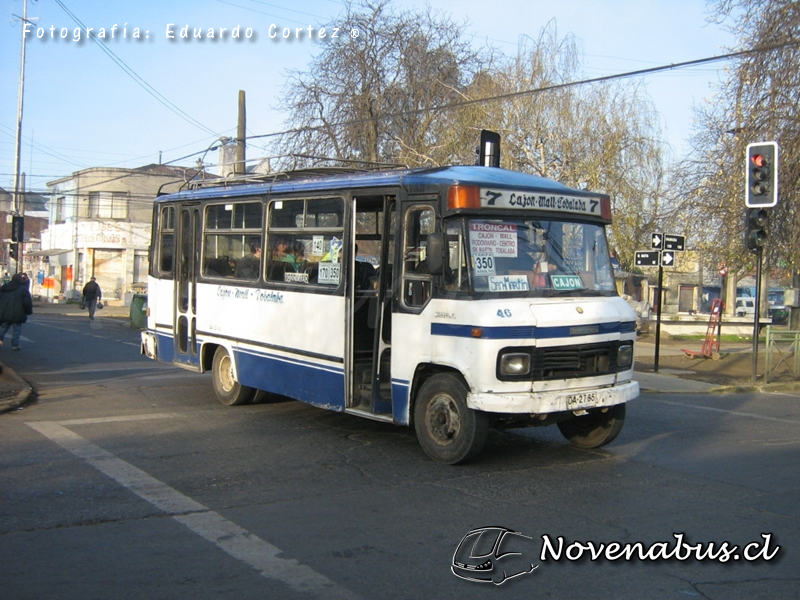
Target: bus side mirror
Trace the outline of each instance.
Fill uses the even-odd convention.
[[[426,257],[429,271],[431,275],[440,275],[444,274],[444,235],[442,232],[430,233],[427,238]]]

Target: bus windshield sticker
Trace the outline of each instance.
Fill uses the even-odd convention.
[[[529,283],[526,275],[508,275],[504,276],[488,276],[489,292],[508,292],[529,291]]]
[[[303,283],[309,283],[309,277],[308,273],[304,273],[287,271],[284,275],[284,282]]]
[[[314,235],[312,238],[312,246],[311,255],[316,256],[322,256],[324,253],[324,236],[320,235]]]
[[[600,198],[579,197],[557,194],[507,190],[493,190],[481,188],[481,207],[524,209],[533,209],[601,216]]]
[[[330,260],[331,261],[337,264],[340,260],[340,254],[343,247],[343,240],[335,237],[331,238],[329,254]],[[324,257],[323,260],[327,260]]]
[[[517,224],[493,223],[474,221],[469,224],[470,247],[473,254],[489,255],[496,257],[516,258],[518,254],[517,239]]]
[[[319,264],[318,279],[318,283],[323,284],[331,284],[338,285],[340,280],[340,263],[335,263],[321,262]]]
[[[551,275],[551,284],[553,289],[558,290],[572,290],[583,289],[583,283],[579,275]]]
[[[496,274],[493,254],[489,252],[473,252],[474,266],[474,274],[477,276],[492,276]]]

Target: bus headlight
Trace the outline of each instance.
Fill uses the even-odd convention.
[[[633,344],[627,344],[625,345],[620,345],[617,352],[617,365],[620,367],[630,367],[633,362]]]
[[[499,366],[500,374],[508,376],[520,376],[530,373],[531,363],[531,358],[529,354],[525,353],[507,353],[500,356]]]

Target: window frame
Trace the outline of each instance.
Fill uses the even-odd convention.
[[[253,284],[263,280],[265,260],[260,259],[255,278],[238,276],[236,266],[238,262],[251,256],[253,244],[264,248],[265,201],[261,196],[246,196],[237,199],[225,198],[214,199],[203,204],[199,276],[205,279],[217,280],[221,279],[238,284]],[[234,254],[220,255],[218,249],[210,259],[208,254],[211,244],[211,238],[227,240]],[[220,219],[216,218],[213,223],[209,216],[210,212],[218,207],[231,207],[230,211],[225,209],[223,213],[230,212],[230,218],[228,223],[220,223]],[[260,209],[259,224],[248,223],[246,205],[258,205]],[[225,259],[225,269],[220,269],[222,259]],[[236,207],[242,207],[243,210],[237,212]],[[238,249],[234,242],[238,240]],[[214,268],[210,268],[213,260]]]
[[[266,232],[264,248],[266,255],[264,280],[268,285],[293,286],[298,289],[319,292],[334,292],[343,289],[346,271],[344,267],[345,247],[345,238],[348,227],[348,198],[342,195],[324,195],[322,196],[296,196],[271,198],[266,204]],[[273,225],[276,210],[281,210],[284,203],[301,203],[303,210],[287,213],[294,216],[294,225],[282,222],[277,226]],[[283,240],[289,243],[289,248],[293,247],[303,252],[303,262],[298,264],[296,256],[292,260],[276,258],[278,245]],[[320,265],[326,263],[339,263],[338,282],[320,282]],[[335,202],[340,210],[327,213],[310,211],[309,207],[317,202]],[[320,216],[325,214],[334,215],[337,220],[337,225],[329,224],[319,225]],[[321,260],[327,256],[331,257],[330,261]],[[315,224],[309,225],[311,219],[315,219]],[[276,277],[283,275],[283,280]],[[339,243],[334,246],[334,240]]]

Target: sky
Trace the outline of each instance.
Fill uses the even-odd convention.
[[[46,183],[85,168],[103,166],[134,168],[156,162],[191,165],[222,136],[236,137],[238,90],[245,90],[248,137],[283,131],[287,115],[277,103],[290,69],[306,70],[312,57],[322,48],[318,28],[325,26],[328,34],[348,35],[347,23],[342,22],[343,4],[338,0],[139,0],[135,3],[103,0],[28,0],[29,31],[26,46],[20,169],[27,174],[27,190],[46,192]],[[512,57],[524,36],[534,38],[553,19],[560,35],[573,34],[581,47],[585,77],[606,76],[724,54],[736,41],[722,26],[708,22],[706,0],[415,0],[393,0],[396,7],[424,11],[427,5],[465,25],[475,45],[489,44]],[[694,116],[692,108],[710,99],[727,63],[717,62],[703,66],[669,71],[639,78],[660,116],[666,139],[677,159],[687,152]],[[0,188],[13,189],[19,90],[23,0],[1,0],[0,27]],[[113,56],[86,38],[86,28],[105,31],[105,46]],[[258,141],[248,142],[247,155],[250,160],[268,153]],[[201,29],[205,39],[180,39],[181,28]],[[217,162],[217,152],[205,154],[205,164]]]

